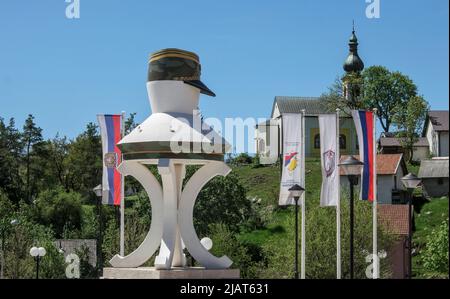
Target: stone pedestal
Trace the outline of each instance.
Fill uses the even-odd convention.
[[[152,267],[124,268],[103,268],[103,275],[102,279],[240,279],[240,273],[239,269],[206,269],[201,267],[183,268],[173,268],[169,270],[159,270]]]

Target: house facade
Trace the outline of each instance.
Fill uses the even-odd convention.
[[[378,149],[379,153],[384,154],[398,154],[396,153],[410,154],[405,152],[400,139],[394,136],[395,134],[382,133],[378,141]],[[430,154],[429,149],[429,145],[427,137],[419,137],[417,141],[414,143],[413,148],[412,161],[420,161],[426,159],[428,159]]]
[[[380,225],[384,230],[397,237],[389,249],[388,247],[386,257],[389,261],[391,273],[391,278],[396,279],[406,279],[408,275],[409,262],[408,261],[408,249],[407,244],[409,232],[408,205],[394,205],[384,204],[384,205],[377,205],[378,217]]]
[[[449,161],[448,156],[444,158],[437,158],[429,160],[425,160],[421,161],[421,163],[418,176],[422,179],[423,191],[424,195],[428,197],[435,197],[448,196],[449,190]]]
[[[378,154],[376,162],[377,170],[377,200],[379,204],[399,204],[404,203],[404,193],[401,178],[408,173],[406,164],[403,158],[403,154]],[[341,169],[340,171],[341,177],[340,181],[342,189],[348,190],[348,180]],[[341,161],[347,157],[345,156],[341,156]],[[359,160],[359,154],[354,156]],[[358,179],[358,184],[361,182]]]
[[[429,151],[433,157],[449,157],[449,111],[442,111],[429,111],[427,114],[423,131],[422,136],[427,138],[429,145]]]

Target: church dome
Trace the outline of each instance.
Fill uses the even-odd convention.
[[[362,60],[358,55],[358,40],[356,36],[355,32],[353,29],[349,42],[349,47],[350,51],[347,58],[344,63],[343,67],[344,69],[347,73],[354,72],[361,72],[364,68],[364,64]]]

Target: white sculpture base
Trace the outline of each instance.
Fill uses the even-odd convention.
[[[174,159],[161,159],[157,160],[144,160],[140,161],[128,160],[123,161],[117,169],[124,175],[130,175],[140,182],[148,194],[152,209],[152,222],[149,232],[139,247],[126,256],[115,255],[109,262],[115,268],[123,268],[128,269],[140,267],[159,249],[155,259],[155,269],[160,270],[170,270],[176,267],[182,267],[186,265],[186,259],[183,250],[186,249],[197,262],[208,270],[228,269],[233,263],[227,256],[217,257],[210,253],[201,243],[195,231],[193,220],[193,211],[196,199],[201,189],[209,180],[218,175],[225,176],[232,170],[224,162],[218,161],[209,161]],[[185,176],[186,165],[200,165],[204,165],[195,172],[183,188],[183,180]],[[145,164],[156,164],[161,178],[162,186],[158,181]]]
[[[206,269],[201,267],[183,268],[173,268],[170,270],[158,270],[153,267],[140,267],[136,268],[103,268],[103,275],[102,279],[240,279],[240,273],[239,269]]]

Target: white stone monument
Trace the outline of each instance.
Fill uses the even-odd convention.
[[[228,143],[202,120],[198,110],[200,93],[215,96],[200,80],[200,65],[198,56],[193,53],[177,49],[165,49],[150,55],[147,87],[152,113],[146,120],[118,143],[118,147],[123,151],[123,161],[117,168],[124,176],[132,176],[143,186],[149,197],[152,208],[152,220],[150,229],[141,245],[128,255],[124,256],[116,255],[109,261],[113,268],[104,268],[103,278],[239,278],[239,269],[229,269],[233,262],[226,256],[216,257],[208,251],[211,246],[210,240],[200,241],[193,226],[193,210],[196,199],[201,189],[209,180],[218,175],[225,176],[232,170],[223,162],[224,153],[229,147]],[[182,188],[187,165],[202,165],[199,169]],[[202,267],[192,268],[186,267],[185,248]],[[145,165],[156,165],[162,180],[162,186]],[[158,250],[154,267],[141,267]]]

